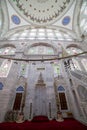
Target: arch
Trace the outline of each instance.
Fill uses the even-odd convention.
[[[65,91],[64,87],[60,85],[58,88],[58,91]]]
[[[44,47],[48,47],[52,49],[54,54],[56,53],[57,55],[57,48],[50,44],[51,43],[38,42],[39,43],[35,42],[37,43],[33,43],[29,46],[25,48],[24,53],[26,56],[28,54],[28,50],[34,47],[40,47],[40,46]]]
[[[72,54],[76,54],[84,52],[83,51],[78,45],[72,44],[70,46],[69,44],[66,48],[67,53]]]
[[[0,83],[0,90],[4,89],[3,88],[3,85],[1,81]]]
[[[21,86],[19,86],[16,90],[16,92],[24,92],[24,88]]]
[[[3,44],[5,45],[1,45],[0,48],[1,49],[2,48],[9,47],[16,48],[15,45],[11,44]]]
[[[35,42],[37,43],[34,43],[28,47],[30,48],[36,46],[40,46],[40,45],[44,46],[51,47],[54,49],[56,49],[54,46],[48,43],[42,42]]]
[[[24,32],[24,30],[38,29],[42,28],[38,26],[39,27],[34,27],[31,25],[24,25],[22,26],[20,28],[20,26],[16,28],[9,30],[8,33],[5,34],[6,39],[8,39],[15,34],[17,34],[19,31],[19,33]],[[58,27],[60,26],[56,27],[58,26],[53,26],[49,25],[49,27],[43,27],[43,29],[50,29],[58,31],[61,33],[61,32],[64,33],[62,32],[66,33],[67,31],[67,34],[71,36],[72,38],[76,38],[75,34],[70,30],[66,28]]]
[[[66,49],[71,47],[75,47],[75,48],[83,50],[82,49],[82,48],[75,44],[69,44],[67,47],[66,45]]]
[[[0,46],[0,55],[14,55],[15,53],[16,47],[15,46],[10,44],[11,45],[6,44],[2,46]]]

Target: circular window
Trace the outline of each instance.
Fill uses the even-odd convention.
[[[17,15],[13,15],[12,18],[13,23],[18,24],[20,24],[20,19]]]
[[[62,23],[64,25],[68,25],[70,22],[70,18],[71,17],[67,16],[63,18]]]

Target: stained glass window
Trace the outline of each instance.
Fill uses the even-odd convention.
[[[72,55],[80,53],[82,53],[82,50],[78,48],[74,47],[69,47],[68,49],[67,47],[67,52]]]
[[[20,73],[19,76],[27,77],[28,69],[28,63],[24,62],[22,62],[21,65],[20,69]]]
[[[30,48],[28,52],[28,54],[46,54],[51,55],[49,54],[54,54],[54,52],[53,48],[44,46],[36,46],[31,48]]]
[[[3,47],[5,48],[0,48],[0,55],[11,55],[15,54],[15,48],[11,47]]]
[[[10,60],[6,60],[8,59],[4,60],[1,66],[0,67],[0,77],[7,77],[11,67],[12,63],[12,61]]]
[[[36,28],[32,29],[30,28],[27,30],[21,30],[21,32],[18,32],[17,33],[10,36],[9,39],[10,40],[27,39],[33,40],[34,39],[42,39],[40,40],[44,39],[59,40],[65,40],[66,39],[64,35],[65,33],[64,31],[64,33],[56,29],[52,30],[53,29],[40,28]],[[68,40],[72,41],[72,36],[70,36],[70,35],[66,33],[66,34],[68,38]],[[21,36],[20,34],[21,33]]]
[[[65,91],[64,87],[60,85],[58,88],[58,91]]]
[[[60,65],[58,63],[54,63],[53,65],[54,71],[54,77],[58,77],[56,76],[61,75],[60,69]]]
[[[19,86],[16,90],[18,93],[19,91],[22,92],[24,91],[24,88],[21,86]]]

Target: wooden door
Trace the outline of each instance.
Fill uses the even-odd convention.
[[[16,95],[14,103],[13,110],[20,110],[21,103],[22,97],[22,93],[16,93]]]
[[[67,105],[66,96],[65,98],[65,93],[59,93],[59,97],[60,101],[61,110],[67,110],[68,109]]]

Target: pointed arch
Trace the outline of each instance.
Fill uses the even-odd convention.
[[[24,88],[21,86],[19,86],[16,90],[16,92],[24,92]]]
[[[60,85],[59,87],[58,85],[58,91],[65,91],[64,87]]]
[[[16,47],[15,49],[14,45],[5,45],[1,47],[0,48],[0,55],[15,55]]]

